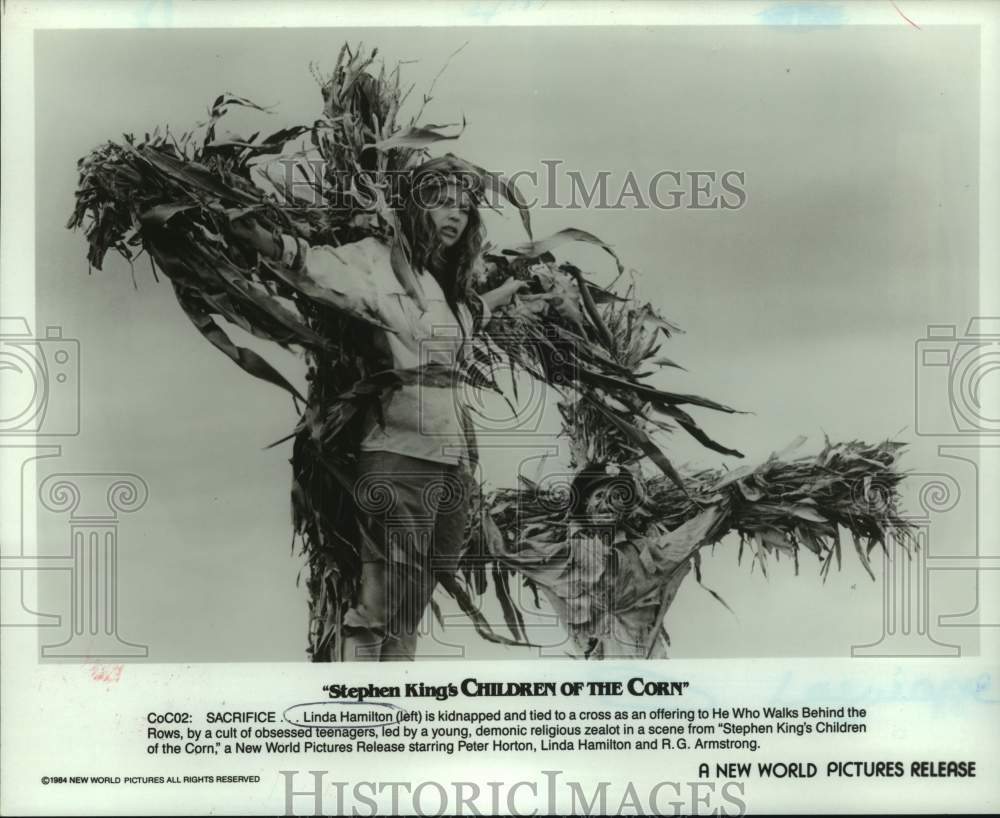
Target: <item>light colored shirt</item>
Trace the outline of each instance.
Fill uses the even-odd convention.
[[[285,235],[283,262],[291,267],[297,254],[303,261],[303,272],[317,284],[359,301],[395,332],[383,332],[392,355],[394,369],[411,369],[434,362],[454,366],[461,356],[469,354],[468,343],[463,343],[462,326],[468,342],[473,332],[473,316],[465,303],[459,303],[457,316],[448,305],[443,292],[432,274],[421,271],[416,273],[428,307],[424,313],[398,281],[392,269],[390,248],[373,237],[337,247],[323,246],[310,247],[304,242]],[[382,450],[447,464],[468,462],[468,452],[463,428],[464,390],[472,387],[460,384],[453,388],[417,383],[403,386],[389,393],[382,406],[385,427],[381,427],[373,413],[365,419],[365,430],[360,445],[361,450]],[[490,319],[490,307],[483,301],[483,322]]]

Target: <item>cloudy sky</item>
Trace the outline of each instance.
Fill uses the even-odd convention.
[[[301,561],[290,554],[289,447],[262,448],[287,434],[297,419],[283,393],[244,374],[202,340],[176,305],[170,287],[138,265],[134,290],[128,265],[115,258],[88,276],[83,237],[63,229],[73,203],[77,159],[102,141],[168,124],[178,132],[203,119],[214,96],[226,90],[275,107],[271,115],[232,120],[255,130],[313,121],[321,101],[309,64],[329,70],[343,41],[377,46],[389,65],[405,60],[404,77],[420,92],[464,43],[438,81],[425,121],[469,123],[453,150],[480,164],[505,171],[542,170],[541,160],[557,160],[588,178],[607,170],[612,188],[631,171],[641,181],[661,171],[743,171],[748,202],[740,210],[544,209],[533,214],[538,236],[574,225],[610,241],[636,274],[640,293],[687,330],[663,351],[688,369],[664,380],[674,389],[709,396],[752,414],[697,414],[709,434],[759,460],[803,433],[815,451],[825,431],[833,440],[899,438],[913,441],[905,465],[920,473],[958,469],[936,458],[936,442],[914,433],[915,345],[930,324],[964,324],[978,312],[978,39],[972,28],[915,29],[904,25],[882,28],[543,28],[334,30],[52,31],[36,35],[36,301],[38,326],[57,325],[81,343],[81,435],[67,443],[55,471],[125,471],[141,475],[151,490],[146,508],[120,525],[120,603],[123,636],[149,645],[151,661],[296,660],[305,655],[305,591],[294,584]],[[676,657],[846,655],[852,644],[875,641],[881,631],[881,594],[852,558],[824,586],[810,560],[797,578],[784,563],[765,580],[726,541],[705,563],[705,582],[727,599],[735,617],[689,580],[667,618]],[[486,476],[496,484],[511,484],[521,459],[534,474],[537,441],[487,455]],[[964,610],[969,587],[958,576],[932,586],[937,613]],[[738,466],[676,436],[664,443],[680,462]],[[68,536],[65,518],[45,514],[38,520],[45,550],[62,553]],[[472,657],[521,657],[522,651],[494,648],[457,629],[451,636]],[[613,276],[606,254],[579,247],[570,256],[601,281]],[[521,240],[514,217],[490,217],[491,237],[500,244]],[[955,554],[967,547],[959,519],[939,524]],[[278,353],[271,358],[296,377],[298,363]],[[60,606],[61,588],[45,591],[50,609]]]

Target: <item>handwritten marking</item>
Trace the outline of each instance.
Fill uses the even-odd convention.
[[[308,728],[319,728],[333,730],[348,730],[382,728],[401,723],[405,718],[407,711],[399,705],[387,702],[340,700],[331,700],[296,704],[286,708],[282,715],[285,721],[296,726]],[[346,723],[334,723],[322,721],[312,722],[301,722],[289,717],[289,712],[299,708],[324,708],[329,706],[342,706],[368,708],[382,708],[386,711],[394,711],[394,718],[369,721],[354,721]],[[373,710],[373,718],[375,713],[381,711]],[[298,718],[302,718],[298,714],[294,714]]]
[[[110,683],[115,683],[121,680],[124,664],[106,665],[95,664],[90,666],[90,674],[93,681],[100,681]]]

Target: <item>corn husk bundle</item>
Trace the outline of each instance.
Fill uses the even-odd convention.
[[[573,466],[597,460],[609,462],[647,457],[680,486],[682,482],[668,457],[650,436],[680,427],[707,448],[729,456],[742,457],[740,451],[720,444],[707,435],[683,407],[694,406],[732,414],[736,409],[700,396],[675,392],[652,385],[649,377],[679,365],[661,354],[662,343],[680,330],[649,303],[638,302],[632,285],[622,294],[595,285],[574,264],[557,262],[552,251],[571,240],[599,244],[612,256],[621,275],[624,268],[612,249],[591,233],[571,228],[499,255],[486,255],[485,288],[511,276],[529,284],[528,294],[503,311],[487,325],[486,334],[503,351],[512,369],[527,372],[563,393],[566,398],[560,405],[573,451]]]
[[[112,249],[133,263],[143,252],[170,281],[180,306],[203,336],[244,370],[291,393],[301,415],[293,436],[291,496],[295,538],[307,560],[310,605],[309,654],[314,661],[337,660],[342,616],[357,590],[360,568],[353,484],[361,419],[369,408],[377,414],[385,392],[417,378],[440,384],[467,380],[466,373],[439,370],[395,371],[380,339],[385,317],[345,294],[318,287],[305,275],[259,257],[230,232],[230,221],[248,215],[273,232],[336,245],[374,235],[391,247],[394,274],[419,304],[423,297],[409,263],[410,251],[396,221],[394,186],[429,155],[429,146],[459,137],[448,126],[420,124],[423,107],[403,125],[399,114],[410,93],[401,87],[399,69],[375,71],[376,53],[343,47],[331,75],[318,77],[323,96],[323,115],[314,123],[283,128],[267,136],[217,135],[229,109],[259,107],[249,100],[225,93],[213,101],[207,122],[177,138],[167,130],[107,143],[80,160],[76,208],[68,226],[86,230],[89,263],[98,269]],[[659,355],[661,343],[678,329],[629,289],[622,294],[594,285],[580,269],[556,259],[555,250],[570,240],[603,246],[622,274],[619,257],[595,235],[571,228],[535,241],[524,200],[507,179],[448,153],[446,167],[477,180],[476,196],[503,199],[517,208],[529,240],[519,247],[486,253],[480,276],[469,286],[484,292],[510,275],[528,282],[528,291],[486,325],[480,360],[504,361],[557,389],[581,496],[589,497],[608,469],[622,469],[675,516],[645,520],[632,514],[613,540],[596,547],[590,533],[568,533],[558,509],[544,518],[543,491],[528,485],[482,499],[483,514],[467,533],[474,545],[460,575],[442,577],[442,583],[487,640],[523,645],[523,622],[511,596],[511,572],[515,570],[562,611],[587,655],[609,655],[615,642],[601,635],[608,616],[623,622],[655,595],[662,607],[696,559],[695,547],[668,573],[639,547],[645,537],[676,537],[695,526],[703,546],[724,529],[742,532],[766,552],[782,533],[827,554],[833,534],[814,520],[799,521],[794,531],[761,502],[746,521],[733,493],[751,479],[707,489],[707,475],[680,475],[653,437],[679,427],[714,452],[742,456],[706,435],[687,411],[691,407],[734,412],[722,403],[653,386],[650,377],[677,364]],[[306,357],[309,387],[304,397],[258,354],[232,342],[225,321]],[[882,533],[892,515],[866,517],[855,507],[833,517],[831,505],[816,505],[828,528],[847,518],[860,537]],[[593,583],[612,578],[637,600],[629,610],[598,604]],[[487,593],[489,576],[512,635],[500,633],[483,617],[476,596]],[[537,515],[544,538],[524,530],[504,510],[511,501]],[[574,508],[574,524],[600,522],[608,515],[585,505]],[[809,489],[791,462],[782,473],[804,493],[799,507],[809,507]],[[645,614],[630,630],[646,638],[660,627]],[[640,478],[643,460],[659,467],[660,479]],[[587,576],[568,585],[551,568]]]
[[[521,575],[524,587],[537,597],[540,591],[567,624],[579,656],[663,656],[668,642],[662,623],[680,583],[692,569],[701,583],[699,550],[716,544],[732,533],[739,537],[739,560],[746,553],[766,576],[770,560],[791,559],[798,574],[801,551],[813,554],[824,581],[835,561],[839,569],[842,559],[841,531],[845,529],[863,566],[874,579],[870,556],[873,549],[912,545],[911,525],[897,510],[898,485],[903,477],[896,464],[903,444],[889,440],[873,446],[859,441],[827,445],[817,454],[792,457],[805,440],[800,438],[783,452],[773,454],[762,463],[730,471],[707,469],[684,474],[685,491],[664,476],[644,477],[638,467],[610,468],[601,473],[535,482],[522,477],[518,489],[500,488],[482,498],[484,526],[472,552],[481,558],[465,562],[471,576],[482,565],[493,565]],[[524,637],[524,619],[513,600],[503,605],[513,634]]]

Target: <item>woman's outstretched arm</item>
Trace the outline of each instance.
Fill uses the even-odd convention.
[[[511,301],[512,297],[523,289],[529,286],[528,281],[520,281],[511,276],[506,279],[502,284],[492,290],[479,294],[480,298],[491,314],[495,309],[506,305]]]
[[[515,295],[520,295],[524,303],[528,305],[530,310],[536,313],[547,308],[547,304],[558,305],[562,300],[562,296],[553,292],[546,292],[534,294],[526,294],[522,292],[530,286],[528,282],[518,280],[509,276],[503,283],[494,289],[477,295],[483,304],[483,314],[479,321],[479,327],[485,326],[491,319],[494,310],[507,305]]]
[[[261,227],[259,223],[248,217],[230,222],[230,229],[234,237],[251,246],[261,255],[272,260],[280,260],[284,251],[284,246],[280,238],[275,234]]]
[[[253,218],[244,218],[230,223],[231,232],[240,242],[254,249],[264,258],[281,263],[340,300],[337,306],[350,309],[360,314],[373,317],[386,328],[397,331],[406,326],[399,314],[381,299],[372,275],[374,238],[335,247],[325,246],[310,246],[306,241],[287,234],[274,233],[262,227]]]

